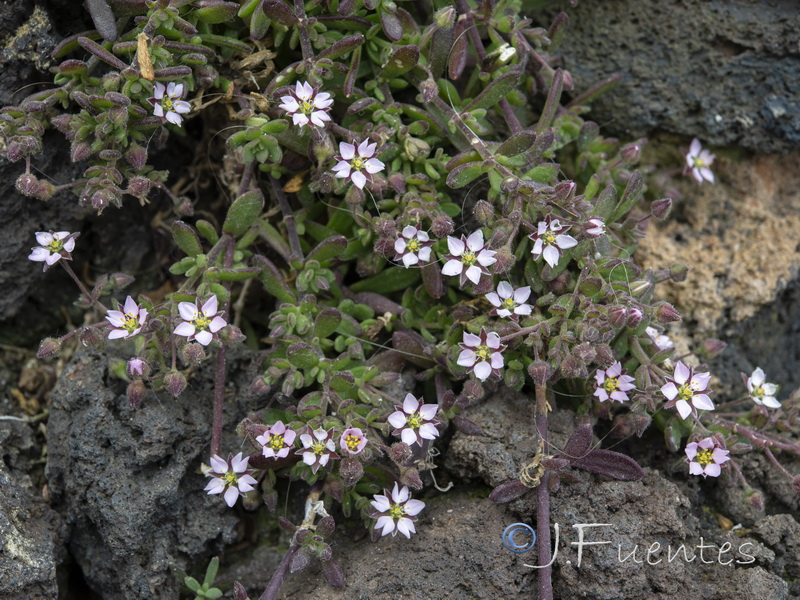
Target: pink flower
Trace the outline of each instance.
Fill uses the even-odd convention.
[[[697,415],[697,409],[706,410],[714,410],[714,405],[707,394],[710,377],[710,373],[694,373],[693,369],[678,361],[674,371],[673,378],[667,378],[667,383],[660,388],[669,401],[664,404],[665,408],[676,408],[682,419],[686,419],[690,414]]]
[[[134,377],[140,377],[144,376],[144,372],[148,367],[147,363],[143,359],[139,358],[131,358],[127,364],[127,369],[129,374]]]
[[[602,219],[598,218],[592,218],[588,220],[585,226],[585,231],[588,236],[593,237],[598,237],[606,233],[606,229],[605,224]]]
[[[721,472],[721,465],[730,460],[728,456],[729,451],[723,449],[715,439],[708,437],[699,442],[692,442],[686,445],[685,451],[690,468],[690,474],[695,475],[718,477]]]
[[[295,431],[286,428],[282,421],[278,421],[267,429],[264,433],[256,438],[257,442],[262,445],[262,452],[264,457],[277,459],[287,457],[296,437]]]
[[[565,233],[572,227],[570,226],[562,226],[559,220],[548,218],[538,223],[538,230],[530,235],[530,239],[534,241],[534,245],[532,252],[535,261],[542,255],[547,263],[553,268],[558,264],[560,258],[563,254],[563,250],[571,248],[577,245],[578,241]]]
[[[239,496],[244,496],[246,492],[252,491],[257,482],[251,475],[253,471],[247,469],[249,457],[244,458],[241,452],[234,457],[230,453],[227,462],[217,455],[212,456],[210,460],[212,472],[207,475],[212,478],[205,488],[209,495],[222,493],[225,501],[229,507],[233,507]]]
[[[622,367],[621,363],[617,361],[612,366],[605,370],[598,369],[595,375],[596,383],[596,389],[593,395],[597,397],[600,402],[608,400],[624,402],[629,400],[627,392],[631,390],[635,389],[634,378],[626,374],[626,372]]]
[[[182,125],[182,117],[179,115],[189,113],[191,109],[190,103],[180,99],[183,95],[185,86],[181,83],[170,82],[166,87],[160,82],[156,82],[154,89],[154,96],[147,100],[154,106],[154,115],[178,126]]]
[[[395,429],[391,435],[400,435],[402,441],[410,446],[416,443],[421,446],[424,440],[432,440],[438,437],[439,433],[436,427],[436,415],[438,411],[438,404],[425,404],[421,405],[419,400],[409,393],[405,398],[402,406],[395,406],[397,410],[388,417],[388,421]]]
[[[174,334],[187,337],[188,342],[194,339],[205,347],[212,341],[213,335],[226,326],[227,322],[219,316],[222,312],[218,310],[218,301],[216,295],[212,295],[201,307],[198,299],[195,303],[185,302],[180,302],[178,306],[180,316],[184,320],[174,329]]]
[[[691,170],[692,177],[701,184],[704,180],[714,184],[714,174],[709,168],[716,156],[707,150],[703,149],[699,140],[696,138],[692,140],[689,151],[686,156],[687,169]]]
[[[464,286],[467,280],[477,285],[482,275],[489,275],[488,267],[496,262],[495,251],[489,250],[484,243],[484,238],[481,230],[477,230],[468,237],[461,235],[461,240],[448,236],[447,240],[450,253],[443,256],[447,261],[442,270],[442,274],[450,276],[460,275],[460,285]]]
[[[769,383],[765,381],[765,372],[758,366],[748,379],[743,373],[742,375],[750,397],[757,405],[762,405],[771,408],[780,408],[781,404],[775,397],[780,387],[773,383]]]
[[[350,427],[344,431],[339,440],[340,448],[348,454],[351,455],[357,455],[361,453],[368,442],[361,429],[352,427]]]
[[[120,310],[109,310],[106,319],[111,323],[114,328],[109,332],[108,339],[126,338],[134,336],[140,331],[146,320],[148,311],[128,296],[124,305],[124,313]],[[122,308],[118,304],[118,308]]]
[[[467,373],[473,372],[480,381],[484,381],[493,374],[499,377],[504,364],[502,353],[506,346],[501,344],[499,334],[492,332],[488,333],[482,328],[479,336],[465,332],[463,334],[463,342],[458,345],[462,348],[456,364],[467,368]]]
[[[39,247],[33,247],[28,259],[35,262],[44,262],[43,271],[47,271],[49,267],[53,265],[61,259],[72,260],[71,253],[74,249],[75,245],[75,239],[79,234],[65,231],[57,232],[50,231],[48,232],[36,232],[35,235]]]
[[[653,343],[658,350],[667,350],[673,348],[674,345],[670,338],[653,327],[647,327],[645,330],[646,335],[653,341]]]
[[[289,90],[290,95],[281,97],[283,103],[278,106],[292,116],[293,123],[301,128],[305,125],[324,127],[326,122],[331,120],[327,112],[331,110],[333,102],[329,93],[319,92],[307,82],[302,83],[298,81],[294,90]]]
[[[351,144],[344,142],[340,142],[340,156],[336,157],[339,162],[332,169],[335,173],[336,178],[349,178],[359,189],[363,189],[367,181],[372,181],[371,175],[382,171],[385,167],[384,163],[375,157],[377,144],[369,143],[369,139],[364,139],[356,149],[355,142]]]
[[[312,473],[316,473],[320,467],[325,467],[331,458],[338,460],[339,456],[335,451],[335,444],[332,438],[333,434],[333,429],[325,430],[321,428],[313,431],[308,427],[307,432],[300,435],[300,440],[303,445],[302,449],[296,451],[296,454],[302,455],[304,463],[311,467]]]
[[[396,254],[394,260],[401,260],[406,268],[417,264],[421,262],[426,262],[430,261],[432,243],[427,232],[419,230],[415,227],[411,226],[406,226],[395,242],[394,247]]]
[[[374,529],[381,529],[381,536],[391,535],[395,536],[398,531],[408,539],[412,533],[416,533],[414,522],[418,519],[414,517],[424,509],[426,503],[411,499],[407,485],[399,490],[396,482],[391,494],[385,489],[383,495],[374,494],[374,500],[370,502],[376,512],[370,516],[378,520]]]
[[[500,282],[497,287],[497,291],[486,294],[486,298],[494,307],[489,314],[491,315],[495,314],[504,318],[510,318],[516,321],[521,316],[530,315],[532,311],[532,307],[526,303],[531,293],[531,288],[528,286],[518,288],[515,290],[509,282]]]

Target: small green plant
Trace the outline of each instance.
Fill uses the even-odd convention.
[[[219,557],[213,557],[209,563],[202,584],[201,584],[194,578],[190,576],[185,576],[184,581],[185,585],[195,594],[195,600],[204,600],[202,599],[213,600],[222,597],[223,592],[218,588],[212,586],[216,577],[219,565]]]

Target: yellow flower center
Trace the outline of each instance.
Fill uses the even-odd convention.
[[[166,96],[161,99],[161,105],[164,111],[167,112],[174,110],[174,101],[170,96]]]
[[[604,383],[603,382],[603,387],[607,393],[611,393],[619,390],[619,383],[617,378],[613,377],[607,377]]]
[[[462,263],[467,266],[472,266],[476,262],[477,258],[476,254],[470,250],[466,250],[462,255]]]
[[[138,312],[134,313],[125,313],[123,316],[123,328],[130,333],[140,327],[139,323]]]
[[[689,401],[694,395],[694,389],[690,383],[685,383],[678,388],[678,395],[680,400]]]
[[[305,114],[310,114],[315,109],[315,105],[311,102],[303,100],[299,103],[300,105],[300,110]]]
[[[233,471],[228,471],[222,478],[226,485],[231,486],[236,485],[238,479],[236,473],[232,472]]]
[[[704,467],[713,462],[712,454],[712,450],[708,449],[699,449],[694,460]]]
[[[316,456],[320,456],[325,453],[327,449],[324,443],[320,441],[315,441],[310,448]]]
[[[269,441],[269,446],[274,450],[279,450],[285,446],[284,437],[283,435],[272,435]]]
[[[419,240],[413,239],[407,243],[407,250],[410,252],[415,252],[419,250],[420,246]]]
[[[348,449],[352,452],[356,452],[361,441],[360,438],[351,434],[346,437],[344,441]]]
[[[365,161],[360,157],[355,157],[351,162],[351,166],[354,170],[358,170],[362,169],[365,165]]]
[[[543,243],[547,245],[551,245],[555,243],[556,239],[556,234],[551,231],[546,231],[541,237]]]
[[[404,506],[400,504],[395,504],[390,507],[389,512],[390,517],[394,519],[398,519],[404,516],[406,512]]]
[[[493,351],[486,345],[481,345],[476,349],[475,354],[480,361],[488,361]]]
[[[694,168],[703,168],[707,166],[709,166],[708,165],[705,160],[699,157],[694,157],[693,160],[693,164]]]
[[[206,329],[210,323],[211,320],[202,313],[198,313],[191,322],[197,329],[202,330]]]
[[[59,252],[63,249],[63,242],[57,239],[53,239],[53,241],[46,246],[53,255]]]
[[[765,393],[763,387],[759,386],[753,390],[752,395],[756,397],[762,397]]]
[[[413,414],[407,417],[407,425],[412,429],[418,429],[423,423],[423,418],[418,411]]]
[[[512,311],[515,309],[516,305],[515,301],[511,298],[508,298],[503,301],[503,306],[508,310]]]

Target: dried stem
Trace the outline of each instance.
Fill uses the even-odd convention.
[[[537,521],[538,561],[541,568],[539,572],[537,599],[542,600],[553,600],[552,581],[551,553],[549,492],[548,488],[549,474],[546,469],[537,488],[537,506],[536,517]],[[538,433],[546,449],[549,441],[547,391],[546,385],[536,386],[536,396],[535,420]]]
[[[87,301],[92,305],[103,312],[107,312],[108,310],[99,300],[95,299],[74,272],[67,262],[60,260],[59,262],[78,286]]]

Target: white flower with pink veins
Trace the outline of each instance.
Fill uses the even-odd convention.
[[[330,117],[327,113],[331,108],[333,100],[328,92],[319,92],[307,82],[302,83],[298,81],[294,90],[289,90],[289,95],[280,97],[283,103],[278,106],[292,116],[294,125],[301,127],[308,125],[319,127],[324,127],[326,121],[331,121]]]
[[[363,189],[367,181],[372,181],[372,175],[383,170],[385,166],[383,162],[375,158],[377,143],[369,143],[369,139],[365,139],[356,147],[355,143],[339,142],[340,154],[337,158],[339,162],[331,169],[335,172],[335,178],[349,178],[359,189]]]
[[[181,127],[182,121],[181,115],[190,112],[191,106],[188,102],[180,99],[183,95],[184,91],[184,87],[182,83],[171,82],[165,87],[162,83],[156,82],[154,89],[154,97],[147,99],[154,107],[154,115],[166,121]]]
[[[197,303],[180,302],[178,306],[179,312],[183,322],[177,326],[173,333],[185,337],[190,341],[194,339],[205,347],[212,341],[213,335],[228,324],[221,316],[222,312],[218,310],[218,301],[216,295],[212,295],[201,307],[198,299]]]

